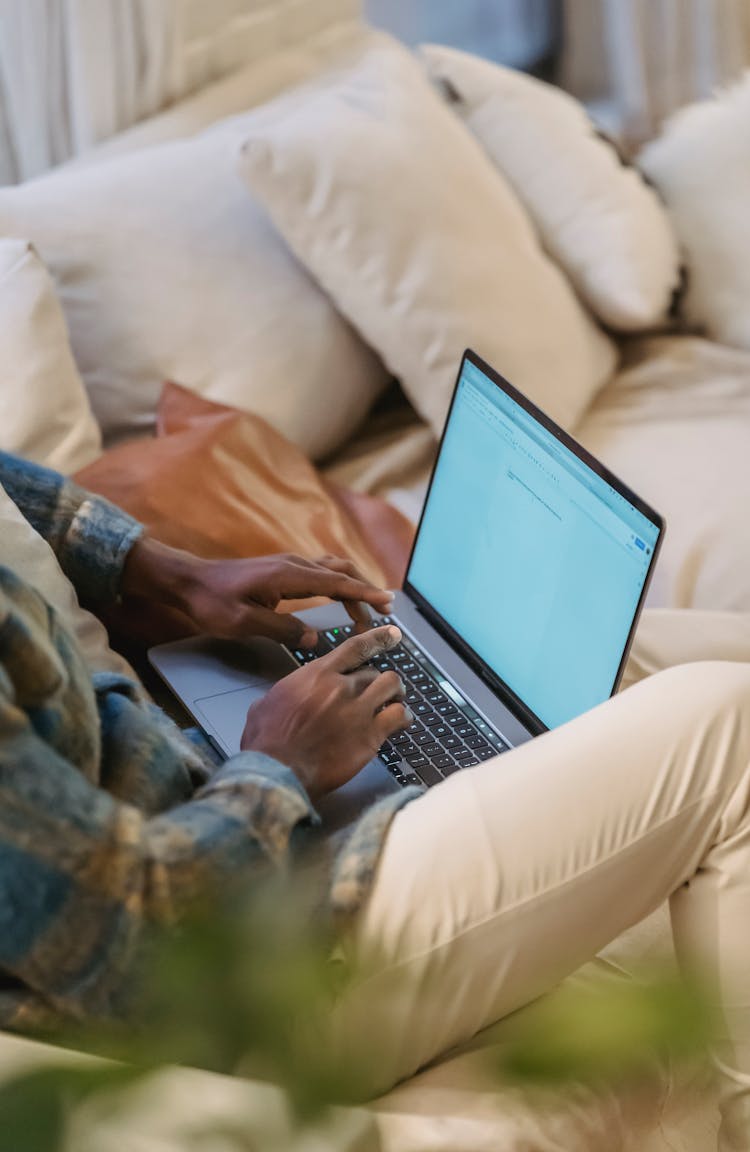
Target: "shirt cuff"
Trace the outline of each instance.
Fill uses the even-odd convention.
[[[251,779],[255,781],[260,780],[293,791],[304,801],[311,819],[317,824],[320,820],[307,792],[298,777],[290,768],[269,756],[258,752],[248,751],[239,753],[224,763],[212,777],[209,783],[203,788],[202,793],[207,794],[222,786],[233,788]]]
[[[134,545],[145,532],[144,526],[104,498],[85,493],[69,484],[61,495],[62,502],[67,494],[72,501],[70,526],[62,543],[60,561],[63,568],[81,597],[98,601],[116,599],[119,594],[125,562]]]

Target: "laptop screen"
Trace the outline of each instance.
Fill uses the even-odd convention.
[[[473,363],[465,359],[408,572],[407,583],[547,728],[556,727],[611,696],[659,538],[660,528]]]

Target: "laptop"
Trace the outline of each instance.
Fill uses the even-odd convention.
[[[382,795],[409,785],[435,786],[454,773],[493,758],[605,701],[618,687],[666,528],[660,516],[477,355],[468,350],[463,358],[402,590],[396,593],[392,615],[373,622],[398,624],[404,642],[374,663],[379,670],[396,669],[404,682],[414,722],[407,731],[394,735],[356,779],[328,797],[321,808],[324,823],[333,828],[348,824]],[[289,650],[264,639],[242,645],[201,638],[163,645],[148,653],[154,667],[197,722],[222,758],[237,754],[248,708],[282,676],[338,647],[354,629],[340,604],[303,611],[299,617],[320,633],[316,650]]]

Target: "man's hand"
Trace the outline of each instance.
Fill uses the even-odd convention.
[[[293,769],[313,800],[343,785],[364,767],[391,735],[413,723],[414,717],[403,701],[404,685],[396,672],[379,673],[362,665],[399,644],[402,635],[396,627],[390,626],[372,630],[364,635],[352,637],[333,652],[294,672],[275,685],[265,697],[250,709],[241,743],[242,749],[263,752]]]
[[[358,629],[370,626],[367,605],[386,615],[392,607],[392,594],[379,589],[365,579],[350,561],[327,556],[315,562],[287,554],[244,560],[206,561],[146,538],[134,545],[123,574],[122,590],[123,596],[135,596],[180,611],[200,633],[222,638],[241,640],[257,636],[267,637],[294,647],[314,647],[318,636],[292,615],[275,611],[282,600],[324,597],[343,602]]]

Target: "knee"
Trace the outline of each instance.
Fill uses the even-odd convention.
[[[695,718],[726,717],[730,715],[745,719],[750,729],[750,664],[725,661],[706,661],[674,666],[657,674],[652,680],[658,681],[660,690],[670,705],[686,708]]]

